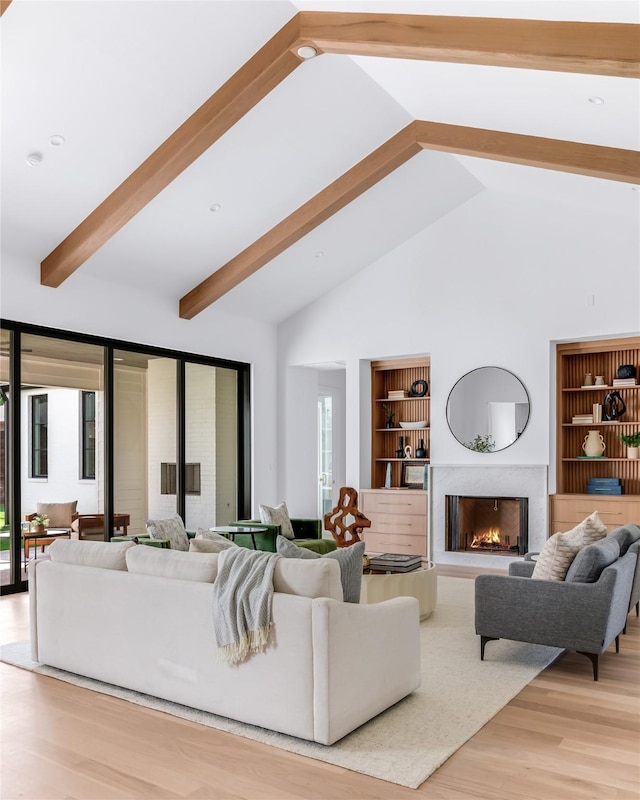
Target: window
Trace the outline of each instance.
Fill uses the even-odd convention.
[[[201,495],[200,470],[201,465],[197,463],[187,463],[185,466],[185,495]],[[161,494],[166,495],[176,494],[176,464],[163,462],[161,465]]]
[[[81,479],[95,479],[96,431],[96,393],[91,391],[83,391],[81,394]]]
[[[48,395],[31,395],[31,478],[48,478]]]

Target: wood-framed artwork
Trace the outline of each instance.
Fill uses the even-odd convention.
[[[401,467],[401,479],[400,484],[402,488],[421,489],[425,488],[425,476],[428,465],[422,461],[403,461]]]

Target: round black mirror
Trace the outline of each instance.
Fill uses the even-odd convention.
[[[462,376],[452,388],[447,401],[447,422],[452,433],[459,443],[473,451],[490,453],[505,449],[517,441],[528,423],[530,412],[530,401],[525,387],[518,377],[509,371],[498,367],[482,367],[471,371]]]

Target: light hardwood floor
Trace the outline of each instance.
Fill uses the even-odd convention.
[[[417,790],[412,790],[220,732],[0,663],[0,680],[2,684],[1,743],[2,749],[1,800],[106,800],[180,798],[206,800],[401,800],[405,798],[441,800],[483,799],[500,800],[575,800],[584,798],[637,800],[640,795],[640,669],[640,620],[632,614],[618,655],[612,650],[602,658],[600,682],[593,683],[588,659],[569,653],[544,671]],[[1,600],[2,643],[28,638],[28,596],[14,595]],[[473,576],[473,571],[447,570],[447,574]]]

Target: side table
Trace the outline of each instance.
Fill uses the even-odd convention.
[[[432,561],[427,567],[403,573],[363,573],[362,580],[360,603],[374,603],[402,596],[416,597],[419,602],[421,621],[429,617],[434,611],[437,601],[437,567]]]
[[[235,543],[235,538],[236,534],[246,534],[250,535],[254,550],[258,550],[255,537],[255,533],[264,533],[268,531],[268,528],[253,526],[217,526],[209,529],[210,531],[221,534],[225,536]]]

